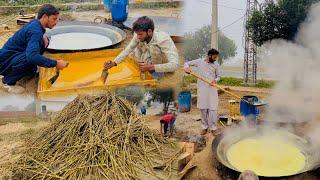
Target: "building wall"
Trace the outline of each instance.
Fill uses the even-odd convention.
[[[45,105],[45,108],[47,112],[54,112],[62,110],[69,102],[65,101],[66,102],[60,101],[40,101],[39,108],[38,106],[38,111],[36,112],[40,113],[43,113],[43,108]]]

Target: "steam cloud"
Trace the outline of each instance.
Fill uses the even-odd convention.
[[[275,40],[265,45],[266,50],[262,57],[262,59],[269,75],[278,80],[278,82],[269,100],[269,105],[266,117],[266,121],[287,122],[300,122],[312,120],[320,115],[320,30],[320,4],[319,2],[312,7],[307,20],[301,26],[295,43],[289,42],[282,40]]]

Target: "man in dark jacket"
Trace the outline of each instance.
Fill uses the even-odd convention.
[[[5,88],[8,92],[13,93],[20,93],[24,92],[24,88],[15,83],[24,77],[29,76],[34,76],[37,71],[37,66],[44,67],[48,68],[55,67],[60,70],[65,68],[67,66],[67,62],[60,60],[53,60],[42,56],[46,45],[45,43],[46,39],[44,36],[46,28],[52,29],[57,23],[59,18],[59,12],[53,5],[47,4],[41,7],[38,13],[38,18],[34,20],[27,24],[18,31],[8,40],[0,51],[0,88]]]

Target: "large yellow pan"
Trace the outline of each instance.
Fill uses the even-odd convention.
[[[100,93],[115,88],[132,85],[151,86],[156,86],[156,80],[152,78],[151,73],[146,73],[144,79],[141,79],[141,73],[137,65],[132,58],[128,57],[124,62],[109,70],[109,74],[104,85],[103,80],[100,78],[104,63],[107,60],[114,60],[117,55],[123,50],[121,49],[115,49],[111,50],[104,50],[85,52],[64,53],[58,54],[46,54],[47,57],[58,60],[61,59],[69,62],[69,66],[63,70],[60,71],[59,76],[56,81],[52,84],[48,81],[56,74],[56,68],[40,68],[40,74],[38,88],[38,97],[51,97],[83,94]]]
[[[287,131],[288,130],[272,129],[266,130],[266,128],[260,127],[255,127],[257,128],[252,128],[244,130],[240,128],[231,129],[222,135],[220,135],[213,141],[212,146],[213,153],[217,160],[225,166],[234,171],[241,172],[241,171],[232,165],[229,160],[227,154],[229,148],[235,144],[246,138],[250,138],[254,139],[264,135],[276,137],[282,140],[286,143],[294,146],[299,149],[301,153],[305,156],[305,162],[304,167],[297,171],[288,173],[274,174],[265,175],[261,174],[256,175],[267,177],[277,177],[290,176],[299,174],[319,168],[320,162],[320,158],[317,152],[318,152],[316,146],[312,146],[311,142],[304,138],[296,135]],[[255,155],[257,153],[252,150],[249,154],[241,154],[241,156]],[[243,152],[239,149],[238,150],[239,152]],[[291,158],[296,158],[295,156]],[[278,150],[281,152],[281,149]],[[274,147],[275,149],[278,147]]]

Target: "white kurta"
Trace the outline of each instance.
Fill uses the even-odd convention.
[[[179,67],[179,56],[178,51],[172,39],[167,33],[160,31],[155,30],[152,38],[149,43],[144,42],[140,42],[137,37],[136,33],[127,47],[116,57],[115,62],[118,64],[122,62],[130,53],[134,52],[135,60],[151,64],[155,64],[155,72],[172,72],[176,71]]]
[[[216,88],[212,86],[209,85],[203,81],[198,79],[197,84],[197,108],[202,109],[217,110],[218,108],[218,93]],[[211,81],[215,80],[217,83],[220,79],[220,75],[219,64],[216,60],[213,64],[208,62],[204,59],[198,59],[196,60],[190,61],[185,63],[185,67],[193,67],[194,72],[201,76],[202,77]]]

